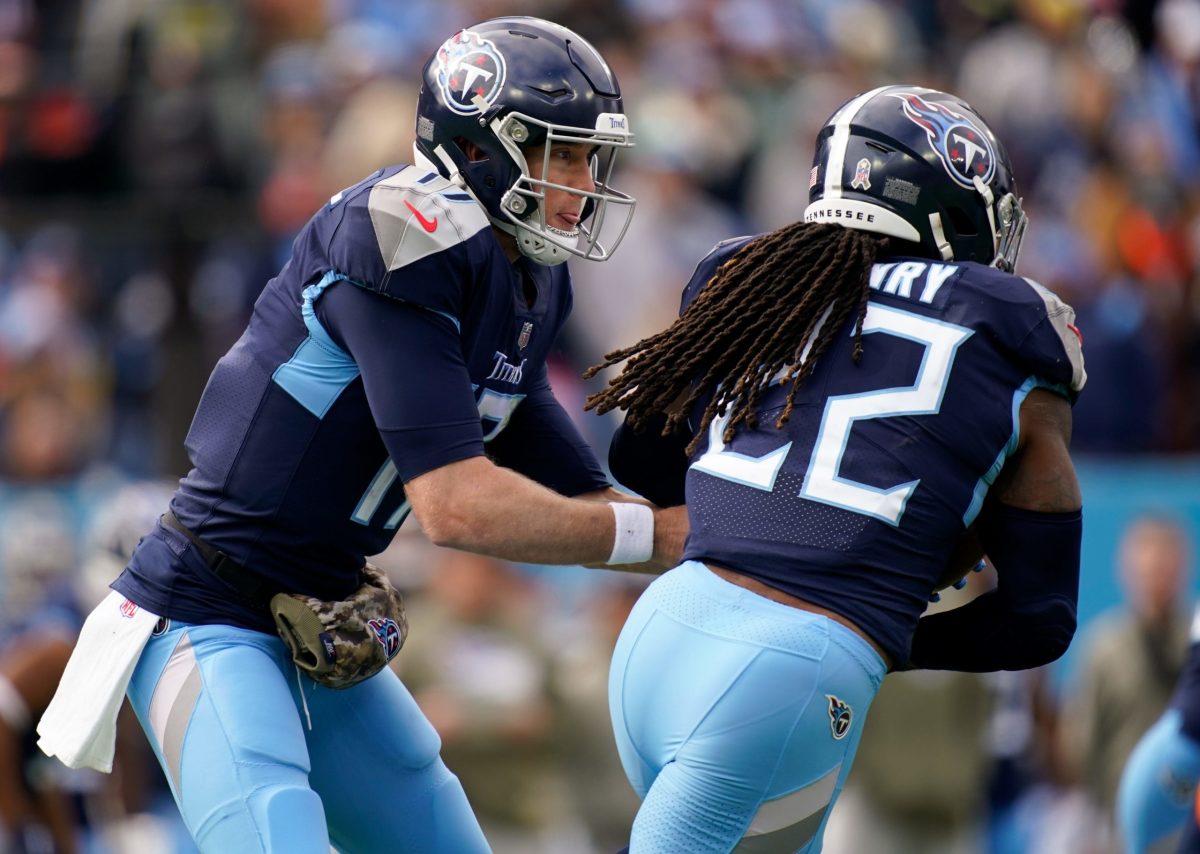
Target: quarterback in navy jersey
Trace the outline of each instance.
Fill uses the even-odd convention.
[[[682,563],[655,581],[637,603],[617,643],[610,678],[611,715],[625,771],[644,801],[633,828],[630,852],[819,851],[826,819],[849,770],[871,701],[888,669],[932,668],[980,671],[1035,667],[1062,655],[1075,631],[1082,501],[1068,450],[1072,404],[1087,379],[1072,310],[1045,288],[1013,273],[1025,223],[1006,154],[987,124],[968,104],[945,92],[894,85],[860,95],[838,110],[819,133],[805,219],[768,234],[725,241],[701,261],[683,295],[680,317],[670,329],[608,356],[608,365],[628,358],[624,371],[588,406],[628,411],[609,454],[616,478],[662,506],[686,503],[691,525]],[[998,571],[999,587],[958,609],[923,618],[930,594],[965,573],[985,551]]]
[[[632,144],[616,79],[594,47],[566,28],[534,18],[503,18],[478,24],[447,39],[425,65],[416,118],[416,163],[385,168],[335,195],[300,231],[287,264],[264,288],[242,337],[216,365],[186,440],[192,464],[161,523],[145,538],[114,586],[124,616],[144,611],[164,618],[138,656],[128,692],[194,837],[204,851],[361,851],[487,851],[459,781],[441,764],[438,736],[389,668],[343,691],[320,686],[294,667],[266,604],[279,592],[342,601],[361,585],[365,556],[381,552],[411,511],[434,542],[524,562],[673,566],[680,554],[687,521],[682,511],[659,511],[612,490],[597,461],[550,392],[545,361],[573,301],[566,258],[605,259],[624,233],[634,200],[609,186],[614,157]],[[607,246],[599,230],[606,215],[619,226]],[[394,631],[379,638],[390,656],[398,648]]]

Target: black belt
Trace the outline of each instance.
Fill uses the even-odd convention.
[[[250,604],[257,607],[268,608],[272,597],[279,590],[260,576],[246,569],[223,552],[206,543],[180,522],[172,511],[168,510],[161,518],[162,523],[184,535],[192,543],[214,573]]]

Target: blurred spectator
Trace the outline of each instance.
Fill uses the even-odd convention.
[[[572,810],[584,824],[592,851],[609,853],[627,845],[640,801],[626,777],[614,743],[608,707],[609,665],[616,640],[631,608],[652,578],[611,571],[590,585],[577,614],[573,612],[570,628],[562,627],[558,635],[566,640],[558,645],[556,683],[564,701],[562,736],[556,752],[570,788]]]
[[[74,513],[65,498],[49,490],[31,490],[17,495],[5,504],[0,531],[0,637],[37,627],[72,636],[82,622],[82,612],[75,598],[74,575],[78,554],[77,526]]]
[[[45,758],[35,747],[36,735],[32,728],[48,704],[72,649],[71,639],[51,632],[32,631],[4,645],[0,668],[0,850],[72,854],[79,850],[79,818],[66,791],[36,771]]]
[[[184,459],[156,449],[178,447],[198,388],[299,224],[335,191],[406,152],[412,137],[412,80],[436,33],[494,11],[557,16],[607,47],[624,83],[638,140],[639,212],[630,239],[643,245],[578,281],[579,309],[566,352],[581,367],[627,333],[595,304],[631,306],[647,330],[661,325],[686,267],[721,234],[763,229],[794,219],[805,203],[812,131],[849,93],[896,80],[950,87],[977,104],[1007,140],[1034,223],[1022,272],[1061,290],[1077,309],[1093,369],[1074,448],[1114,454],[1200,450],[1200,314],[1195,307],[1200,225],[1200,37],[1200,0],[1112,4],[1057,0],[956,4],[755,0],[610,4],[531,0],[521,3],[348,0],[315,5],[297,0],[40,3],[9,1],[0,14],[0,222],[19,250],[45,242],[29,236],[52,215],[87,236],[52,248],[49,257],[78,284],[30,286],[28,266],[0,275],[0,408],[57,364],[56,393],[84,411],[81,454],[102,455],[141,474],[182,473]],[[81,384],[62,380],[63,363],[92,365]],[[32,355],[60,316],[67,331]],[[110,410],[114,440],[103,441]]]
[[[106,406],[103,363],[98,359],[94,332],[86,316],[92,293],[86,270],[85,252],[78,230],[62,224],[43,227],[32,236],[14,264],[11,279],[0,283],[0,476],[28,482],[77,475],[102,447]]]
[[[826,832],[825,851],[829,854],[854,854],[868,850],[880,854],[973,854],[983,848],[987,785],[993,760],[988,734],[994,699],[985,675],[944,671],[913,671],[889,674],[872,704],[857,757],[844,791],[833,810]],[[972,575],[964,592],[947,591],[942,602],[929,607],[933,611],[955,606],[987,589],[989,579]]]
[[[440,550],[423,595],[411,596],[406,606],[410,621],[410,638],[394,663],[417,702],[442,737],[442,755],[447,766],[459,777],[488,840],[496,854],[559,854],[566,845],[562,838],[569,799],[555,757],[561,711],[554,691],[552,654],[538,636],[541,597],[534,581],[506,562],[468,553]]]
[[[82,537],[82,557],[75,587],[81,613],[90,612],[109,592],[108,586],[123,570],[139,541],[154,525],[168,506],[176,485],[168,481],[144,480],[127,483],[107,494],[91,516]]]
[[[988,675],[988,682],[993,694],[993,709],[989,729],[989,744],[993,762],[988,788],[986,849],[992,854],[1025,854],[1032,851],[1056,850],[1048,841],[1047,827],[1063,816],[1055,811],[1064,801],[1070,802],[1058,744],[1059,709],[1049,680],[1049,667],[1029,671],[999,672]]]
[[[4,580],[0,612],[0,851],[64,854],[77,851],[118,854],[136,850],[187,852],[195,850],[175,839],[181,826],[159,769],[127,706],[122,713],[115,770],[111,776],[66,769],[37,749],[35,728],[61,676],[82,619],[82,613],[107,592],[107,584],[123,567],[137,540],[164,510],[172,490],[161,483],[131,483],[104,494],[99,511],[83,522],[92,509],[89,502],[73,507],[62,492],[28,490],[11,494],[0,516],[0,567]]]
[[[593,364],[625,341],[647,336],[665,327],[678,315],[680,290],[691,275],[696,260],[707,254],[717,243],[740,229],[734,213],[695,186],[684,162],[670,158],[665,152],[641,153],[636,173],[622,179],[639,190],[634,222],[622,245],[624,250],[602,265],[579,266],[571,271],[575,282],[575,309],[566,329],[577,364]]]
[[[1189,590],[1192,556],[1190,539],[1179,523],[1166,517],[1142,516],[1132,521],[1123,534],[1116,564],[1125,598],[1124,606],[1087,625],[1079,642],[1086,658],[1077,682],[1066,699],[1061,736],[1076,779],[1094,809],[1098,851],[1117,851],[1112,829],[1116,791],[1124,764],[1142,734],[1159,718],[1168,703],[1186,656],[1190,618]]]

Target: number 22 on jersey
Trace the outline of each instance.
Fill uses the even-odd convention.
[[[959,346],[974,333],[971,329],[902,310],[871,303],[863,323],[863,334],[883,333],[912,341],[925,347],[915,382],[910,386],[885,388],[867,392],[833,396],[826,402],[816,440],[813,445],[799,496],[875,518],[897,527],[910,497],[918,486],[919,479],[883,489],[839,476],[839,469],[854,426],[859,421],[902,416],[935,414],[939,411]],[[708,450],[691,466],[698,471],[765,491],[772,491],[779,471],[792,448],[792,441],[758,458],[728,450],[722,438],[730,415],[726,415],[710,422]]]

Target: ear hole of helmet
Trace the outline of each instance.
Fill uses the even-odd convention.
[[[961,237],[972,237],[978,235],[978,229],[975,223],[966,211],[959,207],[955,206],[947,209],[946,213],[949,219],[955,234]]]
[[[454,137],[453,142],[463,154],[466,159],[472,163],[480,162],[489,159],[488,154],[475,144],[463,137]],[[473,153],[478,156],[472,156]]]

